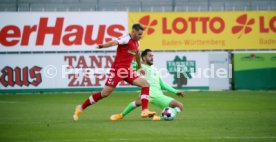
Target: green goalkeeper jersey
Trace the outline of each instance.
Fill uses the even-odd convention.
[[[162,91],[162,89],[166,90],[175,94],[177,93],[177,90],[175,89],[165,82],[163,80],[160,75],[160,74],[157,69],[152,66],[147,65],[143,64],[142,63],[142,67],[146,72],[146,73],[145,77],[148,82],[149,82],[150,86],[150,91]],[[132,67],[135,71],[136,70],[138,69],[138,65],[137,62],[132,62]],[[150,94],[153,95],[157,95],[161,93],[152,93],[154,94]]]

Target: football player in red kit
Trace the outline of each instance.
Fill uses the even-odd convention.
[[[148,109],[149,89],[149,83],[145,79],[138,76],[136,72],[130,67],[132,62],[135,57],[138,64],[138,68],[141,68],[139,49],[139,45],[138,41],[142,38],[144,28],[139,24],[133,24],[131,33],[124,36],[116,40],[111,41],[104,44],[97,45],[96,47],[100,49],[102,48],[106,48],[114,46],[118,46],[117,48],[115,60],[112,66],[108,75],[108,79],[107,79],[104,87],[101,92],[94,93],[81,105],[77,105],[75,110],[74,117],[73,115],[74,120],[78,120],[80,116],[81,112],[89,106],[110,95],[120,81],[124,80],[131,84],[141,87],[141,95],[142,108],[141,117],[144,118],[155,116],[156,112],[153,112]]]

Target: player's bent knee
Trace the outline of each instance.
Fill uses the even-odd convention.
[[[170,105],[170,107],[178,107],[182,112],[183,108],[183,104],[182,103],[175,100],[173,100]]]
[[[101,92],[101,96],[104,97],[106,97],[110,95],[114,89],[113,87],[105,86]]]
[[[135,102],[135,106],[137,107],[141,106],[142,103],[140,98],[138,98]]]
[[[141,105],[141,101],[136,101],[135,103],[136,107],[142,106]]]
[[[149,87],[149,84],[147,80],[143,80],[141,88],[142,87]]]
[[[142,105],[140,104],[136,104],[135,103],[136,107],[140,107]]]
[[[106,92],[105,92],[101,92],[101,96],[103,97],[107,97],[111,94]]]
[[[142,78],[139,78],[133,81],[133,85],[135,85],[141,87],[149,87],[149,84],[146,79]]]
[[[108,97],[111,93],[113,91],[102,91],[101,94],[102,97]]]

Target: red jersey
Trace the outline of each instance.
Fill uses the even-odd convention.
[[[112,66],[112,68],[129,68],[134,57],[138,51],[139,45],[138,41],[135,40],[131,38],[130,34],[126,34],[128,35],[123,36],[115,41],[119,42],[118,43],[118,45],[116,53],[115,60]]]

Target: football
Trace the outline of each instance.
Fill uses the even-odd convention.
[[[174,112],[172,108],[168,107],[167,107],[165,108],[164,108],[162,112],[162,117],[165,119],[163,120],[171,121],[169,120],[174,120],[175,116],[176,118],[176,113]]]

